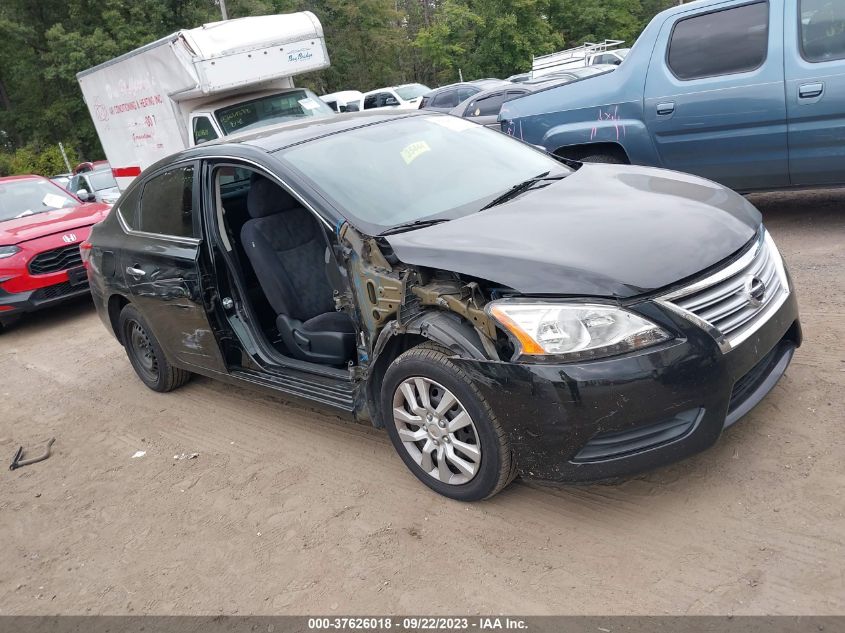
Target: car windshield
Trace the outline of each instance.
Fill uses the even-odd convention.
[[[365,126],[298,145],[279,153],[280,160],[299,172],[332,200],[341,213],[359,228],[371,234],[376,234],[396,225],[431,218],[453,219],[475,212],[513,186],[548,171],[555,175],[569,173],[569,169],[537,149],[505,135],[464,120],[445,115],[403,117],[375,125]]]
[[[0,182],[0,222],[47,211],[80,205],[79,201],[67,194],[57,186],[45,180],[27,179],[18,181]]]
[[[118,186],[110,170],[103,170],[99,171],[90,172],[86,175],[88,179],[95,191],[99,191],[114,188]]]
[[[215,110],[215,115],[224,133],[229,134],[301,118],[331,116],[335,114],[329,106],[310,91],[304,88],[266,96]]]
[[[420,84],[408,84],[410,85],[401,86],[394,89],[401,99],[408,101],[421,96],[431,91],[431,89],[424,85]]]

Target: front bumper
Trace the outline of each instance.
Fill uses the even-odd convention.
[[[75,274],[73,280],[69,278],[68,271],[62,271],[54,275],[53,283],[30,290],[19,292],[7,292],[0,284],[0,321],[8,320],[21,314],[35,311],[53,306],[66,300],[85,295],[89,293],[89,286],[87,280],[81,275],[81,271],[70,271]]]
[[[656,323],[680,335],[674,341],[625,356],[576,364],[544,365],[453,359],[469,373],[490,403],[507,432],[522,476],[557,482],[584,482],[625,476],[687,457],[714,445],[723,429],[739,420],[771,390],[785,370],[802,339],[796,297],[793,291],[775,314],[741,345],[724,354],[714,339],[703,330],[675,314],[669,313],[648,302],[638,310]]]

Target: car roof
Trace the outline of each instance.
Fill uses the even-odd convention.
[[[352,97],[355,98],[360,98],[364,94],[359,91],[355,90],[343,90],[335,92],[322,95],[318,98],[325,100],[339,99]]]
[[[184,159],[193,156],[200,158],[204,154],[220,154],[220,147],[246,146],[270,153],[295,145],[354,129],[398,119],[419,116],[449,116],[426,110],[372,110],[368,111],[340,113],[335,115],[273,125],[251,131],[230,135],[199,145],[160,162],[165,163],[171,160]]]
[[[445,90],[463,86],[485,88],[506,85],[512,83],[508,81],[492,78],[487,78],[470,81],[457,82],[437,87],[428,92],[425,96],[430,97],[435,95]]]
[[[367,96],[371,94],[389,90],[395,91],[396,89],[408,86],[419,85],[423,85],[418,82],[413,82],[391,86],[386,86],[368,91],[363,93],[364,96]]]
[[[552,77],[547,78],[541,78],[534,81],[518,83],[507,82],[505,85],[500,85],[485,89],[477,93],[466,99],[450,110],[449,114],[456,116],[462,116],[463,110],[473,101],[502,91],[511,92],[522,92],[526,94],[568,83],[577,80],[570,77],[557,76]],[[608,65],[615,69],[615,65]]]

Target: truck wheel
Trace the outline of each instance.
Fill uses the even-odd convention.
[[[162,392],[169,392],[185,384],[191,376],[190,372],[172,366],[167,360],[160,345],[143,317],[132,304],[127,304],[120,313],[118,323],[118,331],[128,357],[136,373],[146,386],[155,391]]]
[[[491,497],[508,485],[516,476],[516,467],[506,435],[489,404],[464,371],[450,360],[450,352],[438,344],[424,343],[405,352],[395,359],[386,372],[381,391],[381,402],[390,439],[402,460],[415,476],[433,490],[449,498],[464,501],[475,501]]]
[[[613,164],[627,164],[624,160],[617,156],[610,154],[590,154],[592,155],[585,156],[579,159],[581,162]]]

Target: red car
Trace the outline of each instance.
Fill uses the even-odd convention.
[[[16,176],[0,178],[0,332],[24,313],[33,311],[88,292],[87,276],[80,255],[80,245],[89,235],[92,226],[106,217],[110,205],[98,203],[85,203],[47,179],[39,176]]]

